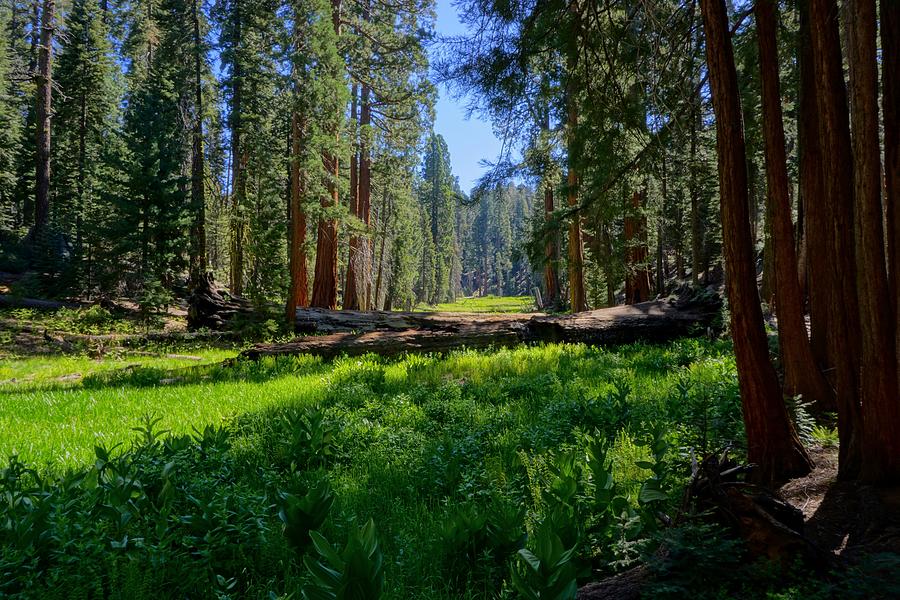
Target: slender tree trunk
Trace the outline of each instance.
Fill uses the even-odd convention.
[[[861,350],[859,337],[860,321],[853,236],[854,228],[853,171],[846,92],[838,26],[838,10],[834,0],[809,0],[810,22],[810,35],[816,82],[823,197],[826,212],[825,220],[829,225],[825,248],[810,248],[810,252],[824,252],[828,266],[828,280],[826,285],[811,289],[812,294],[823,293],[829,310],[828,316],[827,345],[830,365],[834,373],[840,443],[839,474],[843,479],[856,477],[861,466],[860,444],[859,365]]]
[[[338,222],[335,217],[319,219],[317,230],[317,243],[314,282],[311,306],[333,310],[337,308],[338,280]],[[340,169],[338,156],[327,154],[322,158],[329,175],[327,184],[328,192],[321,199],[322,208],[335,208],[340,205],[339,190]],[[335,32],[340,35],[340,22],[341,0],[332,0],[332,19]],[[335,131],[334,135],[339,139],[341,131]]]
[[[359,123],[361,132],[360,139],[357,198],[352,207],[354,216],[368,226],[370,218],[371,175],[370,154],[365,136],[371,121],[370,87],[364,83],[361,90],[360,113]],[[365,299],[365,280],[368,274],[367,256],[368,252],[368,244],[366,239],[354,234],[350,240],[350,252],[348,263],[343,308],[353,310],[368,309]]]
[[[191,173],[191,201],[192,215],[190,265],[190,281],[189,286],[192,290],[203,283],[207,269],[206,243],[205,192],[204,188],[203,121],[202,82],[201,62],[202,42],[200,33],[199,14],[200,9],[198,0],[193,1],[193,22],[195,109],[193,129]]]
[[[290,193],[290,248],[289,255],[290,285],[286,310],[286,318],[289,325],[293,325],[295,318],[295,309],[299,306],[305,307],[309,305],[306,246],[306,214],[302,204],[302,197],[303,193],[300,164],[301,160],[301,142],[302,128],[300,115],[295,108],[292,115],[291,136]]]
[[[76,213],[76,229],[75,254],[80,260],[83,255],[83,221],[85,208],[85,189],[86,169],[87,155],[86,157],[87,135],[87,117],[86,94],[82,93],[79,99],[79,130],[78,134],[79,140],[78,155],[77,159],[78,163],[76,189],[77,200]],[[90,273],[87,278],[90,279]]]
[[[557,270],[558,250],[556,240],[556,231],[546,231],[547,238],[545,248],[544,282],[545,294],[544,305],[548,307],[557,307],[559,303],[559,283]],[[549,223],[552,218],[552,214],[554,210],[554,194],[552,184],[545,180],[544,185],[544,211],[545,223]]]
[[[876,0],[851,0],[849,7],[849,51],[853,158],[854,162],[854,193],[856,213],[856,253],[862,345],[860,381],[860,399],[862,407],[862,460],[861,478],[867,482],[887,484],[900,482],[900,402],[898,398],[894,308],[885,299],[890,298],[884,248],[878,109],[878,74],[876,40]]]
[[[360,203],[359,168],[360,164],[359,127],[358,109],[359,95],[358,83],[354,83],[351,87],[351,102],[350,119],[355,132],[356,143],[352,149],[349,168],[350,188],[350,213],[355,217],[360,218]],[[347,310],[360,310],[360,305],[357,289],[359,250],[359,237],[355,234],[350,237],[348,247],[348,254],[343,302],[343,308]]]
[[[800,18],[800,41],[799,54],[800,76],[800,94],[798,120],[799,170],[800,200],[804,209],[807,259],[807,277],[806,284],[808,292],[811,348],[818,364],[822,370],[829,368],[827,345],[829,302],[827,291],[830,278],[830,266],[826,252],[831,237],[823,186],[822,155],[819,137],[819,117],[817,105],[816,79],[810,33],[809,0],[799,0]],[[835,412],[836,405],[822,407]]]
[[[560,303],[559,294],[559,281],[557,269],[558,257],[557,234],[555,230],[546,232],[544,275],[544,305],[548,307],[558,307]],[[546,172],[543,179],[544,195],[544,214],[545,226],[550,224],[555,207],[553,184]],[[545,132],[549,132],[550,126],[550,114],[548,109],[543,116],[542,128]]]
[[[371,153],[368,136],[368,131],[371,124],[371,89],[365,84],[362,90],[362,97],[360,122],[364,135],[361,139],[360,164],[360,198],[359,202],[360,218],[368,230],[371,223]],[[357,294],[359,306],[365,310],[371,309],[369,298],[371,294],[371,273],[372,241],[370,236],[364,236],[359,241],[360,254],[357,266]],[[363,16],[368,20],[368,8]]]
[[[41,18],[40,44],[38,50],[38,61],[36,79],[36,176],[33,239],[39,241],[48,224],[50,207],[50,169],[52,98],[52,47],[55,28],[55,0],[44,0]]]
[[[606,304],[608,308],[616,305],[614,278],[614,271],[612,263],[613,250],[612,243],[612,237],[609,230],[609,225],[606,223],[602,223],[601,228],[600,242],[604,261],[604,275],[606,286]]]
[[[701,98],[699,93],[693,93],[691,100],[691,124],[689,154],[689,183],[691,234],[691,266],[692,270],[691,279],[694,286],[700,283],[700,275],[704,267],[704,240],[705,236],[702,218],[700,211],[700,199],[698,153],[698,138],[701,125]],[[696,90],[699,82],[699,69],[695,66],[692,70],[692,90]],[[701,36],[698,28],[694,53],[698,61],[701,51]]]
[[[665,269],[665,250],[664,246],[665,236],[665,215],[667,200],[667,180],[666,157],[664,154],[661,169],[661,202],[658,219],[658,225],[656,267],[657,272],[656,283],[656,291],[659,296],[664,293],[666,278]]]
[[[646,233],[646,218],[642,213],[644,193],[636,190],[631,196],[631,200],[624,223],[625,249],[625,304],[635,304],[649,300],[650,294],[650,278],[647,266],[648,252],[645,239]]]
[[[569,227],[568,254],[568,264],[571,312],[581,312],[587,309],[586,297],[584,285],[583,272],[584,255],[580,212],[575,212],[571,217]],[[578,180],[578,174],[575,164],[577,159],[573,156],[574,146],[575,128],[577,127],[578,115],[574,97],[570,94],[568,101],[569,150],[567,184],[567,205],[571,208],[577,206]]]
[[[386,243],[390,223],[392,204],[389,200],[387,187],[382,192],[382,201],[381,208],[379,212],[379,220],[381,225],[380,244],[379,258],[377,262],[378,266],[377,275],[373,300],[373,306],[378,307],[381,294],[385,259]]]
[[[235,57],[232,77],[233,81],[231,112],[232,191],[231,222],[230,282],[229,287],[232,294],[239,296],[243,294],[244,264],[244,215],[246,192],[246,180],[245,169],[247,160],[246,153],[242,143],[242,109],[243,66],[239,58]],[[235,49],[242,44],[241,17],[238,2],[235,9],[235,22],[234,43]]]
[[[767,212],[771,219],[770,227],[774,249],[775,304],[778,320],[779,343],[784,365],[784,391],[789,396],[802,395],[805,401],[816,401],[827,407],[834,404],[833,392],[815,361],[807,335],[803,312],[803,303],[798,276],[796,252],[793,235],[781,100],[776,30],[777,24],[775,0],[757,0],[755,7],[759,48],[759,58],[762,88],[762,109],[767,185]]]
[[[759,467],[755,476],[763,482],[772,482],[809,473],[811,462],[800,442],[787,412],[774,368],[770,362],[757,289],[749,222],[749,204],[745,149],[737,78],[724,0],[701,0],[711,94],[716,120],[721,209],[723,228],[723,247],[727,269],[726,290],[731,310],[731,325],[748,447],[748,459]]]

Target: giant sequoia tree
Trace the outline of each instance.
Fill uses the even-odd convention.
[[[731,310],[731,322],[747,439],[749,460],[758,466],[758,477],[764,481],[774,481],[805,474],[810,470],[810,460],[798,438],[783,402],[781,387],[769,358],[757,288],[749,225],[746,160],[737,77],[724,0],[701,0],[711,94],[716,117],[717,143],[719,163],[720,196],[726,266],[728,273],[726,289]]]
[[[779,76],[776,33],[777,19],[776,3],[772,0],[757,0],[755,12],[759,50],[759,61],[761,77],[767,187],[767,199],[774,241],[775,294],[780,346],[784,364],[784,392],[791,396],[802,395],[805,400],[833,404],[833,393],[816,362],[806,333],[791,214]]]

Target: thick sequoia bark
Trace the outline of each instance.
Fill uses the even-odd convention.
[[[204,168],[202,118],[203,120],[201,59],[202,47],[199,19],[199,0],[194,0],[192,13],[194,65],[194,94],[195,98],[191,164],[191,239],[189,275],[189,288],[192,289],[202,284],[203,276],[207,270],[206,247]]]
[[[896,330],[895,343],[900,360],[900,321],[900,246],[900,209],[897,205],[900,201],[900,3],[895,0],[881,0],[880,4],[882,53],[882,101],[884,142],[884,203],[886,210],[889,284],[894,307],[894,314]],[[900,361],[896,368],[900,374]]]
[[[856,213],[856,252],[862,346],[860,381],[860,400],[862,407],[862,461],[861,478],[871,483],[886,483],[900,481],[900,402],[898,396],[893,306],[884,299],[889,297],[884,247],[878,112],[878,75],[876,41],[876,0],[851,0],[849,7],[849,51],[853,158],[854,162],[854,193]]]
[[[860,409],[858,400],[860,343],[859,336],[860,326],[854,241],[853,189],[852,160],[846,90],[843,75],[843,64],[838,26],[838,9],[834,0],[809,0],[810,32],[816,82],[823,197],[825,220],[829,227],[828,236],[823,247],[810,249],[811,253],[823,252],[828,266],[826,283],[810,288],[810,294],[824,294],[822,301],[828,308],[827,347],[836,395],[840,441],[839,474],[842,478],[852,478],[858,474],[861,464],[859,432]]]
[[[805,219],[804,225],[806,248],[807,279],[805,283],[808,294],[811,348],[819,366],[824,370],[828,367],[827,339],[829,306],[828,297],[822,290],[829,285],[830,264],[826,252],[831,234],[825,203],[822,175],[822,156],[819,135],[819,118],[816,97],[817,93],[810,31],[809,0],[799,0],[800,19],[799,46],[800,89],[799,112],[797,122],[799,154],[799,193]],[[827,409],[837,410],[835,406]]]
[[[49,197],[50,185],[51,122],[52,112],[52,48],[55,25],[55,0],[44,0],[41,18],[40,37],[36,82],[36,173],[34,219],[33,239],[38,240],[46,227],[49,219],[50,203]]]
[[[291,136],[290,193],[290,213],[289,260],[290,278],[288,298],[286,305],[286,320],[289,324],[293,320],[296,307],[309,305],[306,247],[306,215],[301,201],[302,197],[302,185],[300,169],[301,153],[301,138],[302,128],[298,111],[292,113]]]
[[[369,243],[365,237],[355,235],[351,237],[343,302],[343,308],[351,310],[369,309],[366,299],[367,282],[369,273]],[[370,152],[367,145],[365,129],[360,138],[360,145],[358,171],[358,188],[356,201],[353,207],[355,216],[363,223],[368,225],[370,220],[371,186],[371,165]],[[360,127],[367,128],[371,123],[370,87],[363,83],[361,93]]]
[[[784,132],[778,71],[775,0],[758,0],[755,9],[756,16],[762,91],[762,106],[766,169],[768,214],[772,217],[771,226],[774,249],[775,304],[778,321],[779,343],[784,365],[784,391],[790,396],[801,394],[806,401],[815,401],[826,407],[834,405],[833,392],[815,361],[807,335],[803,311],[803,301],[799,283],[790,206]]]
[[[315,267],[313,291],[311,305],[315,307],[333,309],[337,306],[338,228],[337,219],[333,217],[319,219],[318,224]],[[328,193],[321,199],[321,205],[327,209],[337,207],[339,203],[338,181],[340,175],[338,157],[329,155],[324,158],[330,177],[328,184]]]
[[[634,304],[647,301],[651,295],[650,274],[647,266],[648,252],[646,241],[646,217],[642,214],[643,198],[643,192],[635,191],[632,195],[629,210],[624,222],[626,279],[625,284],[625,304]]]
[[[317,243],[313,291],[311,305],[315,307],[334,309],[337,305],[338,281],[338,221],[333,215],[319,219],[317,230]],[[327,187],[328,193],[321,198],[321,205],[325,208],[335,210],[340,206],[339,191],[340,170],[338,155],[324,154],[323,160],[328,176]],[[340,12],[342,0],[332,0],[332,19],[335,32],[340,36],[341,24]],[[339,140],[340,130],[333,133]]]
[[[719,313],[720,301],[715,295],[687,295],[675,300],[663,300],[561,316],[537,314],[476,315],[468,313],[416,313],[304,310],[297,311],[297,331],[329,334],[302,337],[288,343],[256,345],[241,355],[253,359],[270,355],[306,353],[328,358],[341,355],[421,353],[440,352],[462,347],[475,348],[533,342],[549,342],[603,344],[629,343],[640,340],[665,341],[692,334],[713,326]]]
[[[778,379],[769,357],[756,283],[756,277],[749,225],[746,159],[737,78],[724,0],[701,0],[712,101],[716,119],[717,142],[724,255],[727,269],[726,290],[731,310],[731,325],[748,447],[748,460],[758,466],[757,479],[770,482],[806,474],[810,471],[811,462],[798,437],[786,409]]]

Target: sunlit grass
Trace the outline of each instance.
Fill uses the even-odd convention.
[[[195,351],[204,361],[142,356],[142,365],[127,365],[135,356],[96,361],[83,357],[47,357],[20,359],[5,367],[7,374],[35,373],[33,381],[0,386],[0,456],[16,455],[42,472],[78,469],[95,462],[94,445],[128,447],[147,414],[161,419],[154,428],[183,434],[222,424],[230,434],[228,455],[235,472],[220,473],[217,462],[199,463],[183,475],[183,483],[212,481],[217,494],[249,503],[310,478],[328,478],[337,499],[324,532],[330,539],[342,539],[347,523],[375,521],[385,556],[386,598],[494,598],[496,582],[477,577],[466,587],[447,583],[445,563],[453,557],[440,541],[447,518],[460,503],[488,504],[497,498],[531,507],[532,473],[545,472],[554,454],[577,446],[582,436],[598,430],[609,439],[615,479],[632,504],[649,472],[636,464],[649,458],[643,441],[652,429],[663,427],[673,448],[670,460],[682,460],[683,448],[697,446],[701,426],[720,439],[738,440],[741,432],[736,376],[728,343],[684,340],[665,346],[634,345],[612,349],[557,344],[386,359],[369,355],[326,362],[310,357],[267,358],[258,362],[219,363],[228,353],[216,350]],[[320,469],[295,473],[286,416],[313,404],[319,407],[333,432],[334,456]],[[269,597],[270,583],[241,581],[249,586],[247,597]],[[54,375],[76,370],[86,376],[79,381],[57,381]],[[290,563],[289,555],[275,535],[271,552]],[[262,515],[273,533],[281,530],[274,511]],[[614,394],[623,395],[623,404],[609,401]]]
[[[117,351],[100,357],[81,354],[47,356],[43,355],[6,358],[0,362],[0,395],[13,390],[21,392],[28,388],[50,384],[60,386],[68,382],[71,383],[93,374],[117,370],[141,368],[176,369],[219,362],[235,355],[236,351],[218,348],[174,347],[165,349],[147,350],[139,352]]]
[[[416,311],[456,312],[503,313],[532,312],[536,310],[534,298],[530,296],[497,296],[490,295],[484,296],[458,298],[455,302],[430,305],[423,303],[416,307]]]
[[[373,356],[343,359],[325,365],[315,359],[284,359],[245,364],[237,370],[217,364],[235,352],[215,349],[184,351],[202,357],[201,361],[164,356],[123,356],[98,360],[82,356],[43,356],[7,360],[0,369],[0,377],[7,382],[0,386],[0,456],[18,455],[29,461],[70,467],[91,459],[94,445],[123,443],[133,436],[132,430],[147,414],[161,417],[160,427],[176,433],[188,433],[209,424],[220,424],[233,417],[282,405],[332,402],[366,406],[387,418],[386,410],[401,410],[392,420],[397,429],[416,421],[414,405],[395,404],[417,389],[438,387],[459,398],[474,427],[505,417],[517,422],[532,421],[535,409],[575,402],[607,393],[619,381],[629,382],[635,400],[651,408],[669,394],[680,367],[708,355],[708,350],[684,344],[668,347],[634,346],[614,351],[571,345],[546,345],[485,352],[463,350],[444,357],[412,355],[399,360],[385,360]],[[718,370],[706,375],[706,368],[693,373],[696,380],[718,377]]]

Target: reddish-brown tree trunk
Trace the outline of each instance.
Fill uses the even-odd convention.
[[[834,0],[809,0],[810,34],[816,81],[816,90],[825,221],[829,226],[828,237],[823,248],[810,247],[810,253],[824,252],[828,266],[826,283],[811,289],[811,294],[824,294],[828,310],[827,348],[836,394],[840,442],[839,461],[839,475],[843,478],[856,477],[861,465],[859,430],[860,410],[859,403],[860,317],[859,313],[854,242],[853,190],[852,159],[846,91],[838,26],[838,10]]]
[[[389,197],[387,188],[382,190],[382,198],[381,207],[378,213],[379,217],[378,224],[381,230],[380,237],[380,249],[377,264],[377,274],[373,297],[371,306],[376,309],[378,308],[381,295],[385,266],[386,254],[386,244],[390,225],[392,202],[389,202]]]
[[[315,269],[311,306],[333,310],[337,308],[338,280],[338,222],[335,216],[327,216],[318,220]],[[326,153],[323,157],[323,163],[328,174],[326,183],[327,193],[321,197],[321,206],[327,210],[334,210],[340,205],[339,192],[339,180],[340,176],[339,157]],[[341,25],[340,17],[341,7],[341,0],[332,0],[332,18],[335,31],[339,36]],[[333,134],[339,139],[340,130]]]
[[[544,305],[548,307],[558,307],[560,303],[559,294],[559,281],[557,269],[558,257],[557,235],[555,227],[551,232],[548,228],[545,246],[545,262],[543,275],[544,281]],[[553,184],[545,172],[544,182],[544,212],[545,226],[550,224],[555,207]],[[546,132],[550,131],[550,115],[548,109],[543,116],[542,128]]]
[[[319,219],[317,233],[316,255],[313,292],[311,306],[333,310],[337,308],[338,254],[338,221],[333,217]],[[338,179],[340,175],[338,157],[329,155],[323,158],[326,168],[329,173],[329,180],[327,184],[328,192],[321,198],[321,206],[327,210],[339,205]]]
[[[882,55],[882,100],[884,143],[884,202],[886,211],[889,283],[894,306],[895,326],[900,324],[900,238],[900,209],[897,205],[900,201],[900,3],[895,0],[880,0]],[[895,342],[900,361],[900,326],[898,326]]]
[[[363,83],[361,93],[361,107],[359,124],[361,129],[358,174],[358,191],[353,214],[363,223],[368,225],[370,220],[371,186],[371,160],[366,138],[368,127],[371,123],[370,87]],[[345,309],[360,310],[367,310],[366,293],[366,280],[368,276],[368,264],[369,248],[368,239],[353,234],[350,241],[350,253],[348,261],[346,283],[343,306]]]
[[[189,277],[189,288],[193,290],[204,284],[207,268],[205,206],[204,172],[203,135],[202,70],[202,41],[200,29],[200,11],[199,0],[194,0],[192,7],[194,82],[194,95],[195,109],[193,128],[191,174],[191,242]]]
[[[784,132],[778,68],[775,0],[757,0],[755,10],[756,14],[762,93],[762,109],[767,185],[768,214],[771,218],[771,232],[774,249],[775,303],[778,321],[779,343],[784,365],[784,390],[790,396],[802,395],[804,400],[820,402],[826,406],[834,405],[833,392],[815,361],[807,335],[803,311],[803,301],[799,283],[789,196]]]
[[[849,6],[849,52],[853,157],[854,161],[854,193],[856,212],[856,253],[862,347],[860,381],[860,400],[862,408],[862,460],[861,478],[872,483],[900,482],[900,401],[898,390],[893,306],[885,300],[890,297],[887,277],[884,245],[878,110],[878,74],[876,40],[876,0],[851,0]]]
[[[50,181],[51,126],[52,106],[52,48],[55,25],[55,0],[44,0],[41,18],[41,25],[36,82],[36,177],[33,238],[38,240],[46,227],[49,219],[50,203],[49,197]]]
[[[349,242],[346,276],[342,308],[346,310],[360,310],[360,305],[357,290],[357,266],[360,241],[358,235],[351,235]],[[350,213],[357,218],[360,216],[360,190],[359,179],[360,157],[359,147],[355,146],[351,153],[349,170],[350,186]],[[359,128],[358,105],[358,84],[354,83],[351,88],[351,105],[350,118],[355,128],[358,136]]]
[[[302,183],[300,170],[301,152],[301,137],[302,129],[299,115],[295,110],[292,115],[291,134],[290,195],[290,237],[289,258],[290,280],[289,292],[286,307],[286,318],[289,325],[293,325],[295,318],[295,309],[299,306],[309,306],[308,291],[307,260],[305,247],[306,239],[306,215],[302,205]]]
[[[558,257],[557,256],[556,235],[555,230],[546,232],[547,238],[545,248],[544,283],[545,293],[544,302],[545,306],[552,307],[557,305],[559,301],[559,285],[556,265]],[[552,185],[549,181],[545,181],[544,196],[544,211],[545,223],[549,223],[552,218],[552,214],[554,210],[554,195]]]
[[[829,299],[827,290],[830,285],[830,265],[826,249],[830,243],[830,224],[828,220],[822,178],[822,156],[819,135],[816,80],[810,33],[809,0],[800,0],[800,40],[799,53],[800,87],[799,112],[797,125],[799,152],[799,194],[803,208],[807,264],[807,280],[810,326],[810,340],[813,353],[820,368],[824,370],[829,368],[827,346]],[[836,406],[824,408],[832,411],[836,410]]]
[[[574,212],[571,217],[569,227],[568,254],[568,266],[571,312],[579,312],[587,310],[586,294],[584,285],[583,272],[584,255],[580,212]],[[575,165],[576,160],[573,155],[575,130],[578,120],[577,107],[571,93],[568,100],[569,154],[569,161],[567,179],[567,205],[571,208],[576,207],[578,202],[577,198],[578,174]]]
[[[642,214],[643,192],[636,191],[632,194],[628,216],[624,218],[625,260],[626,277],[625,284],[625,304],[634,304],[650,300],[650,275],[647,267],[648,249],[646,243],[646,217]]]
[[[759,467],[755,475],[762,481],[771,482],[806,474],[811,468],[810,459],[800,442],[786,409],[777,377],[769,358],[757,288],[749,221],[749,204],[745,149],[737,78],[724,0],[701,0],[712,102],[716,118],[718,165],[723,236],[723,248],[727,272],[726,289],[731,310],[731,325],[748,447],[748,459]]]

